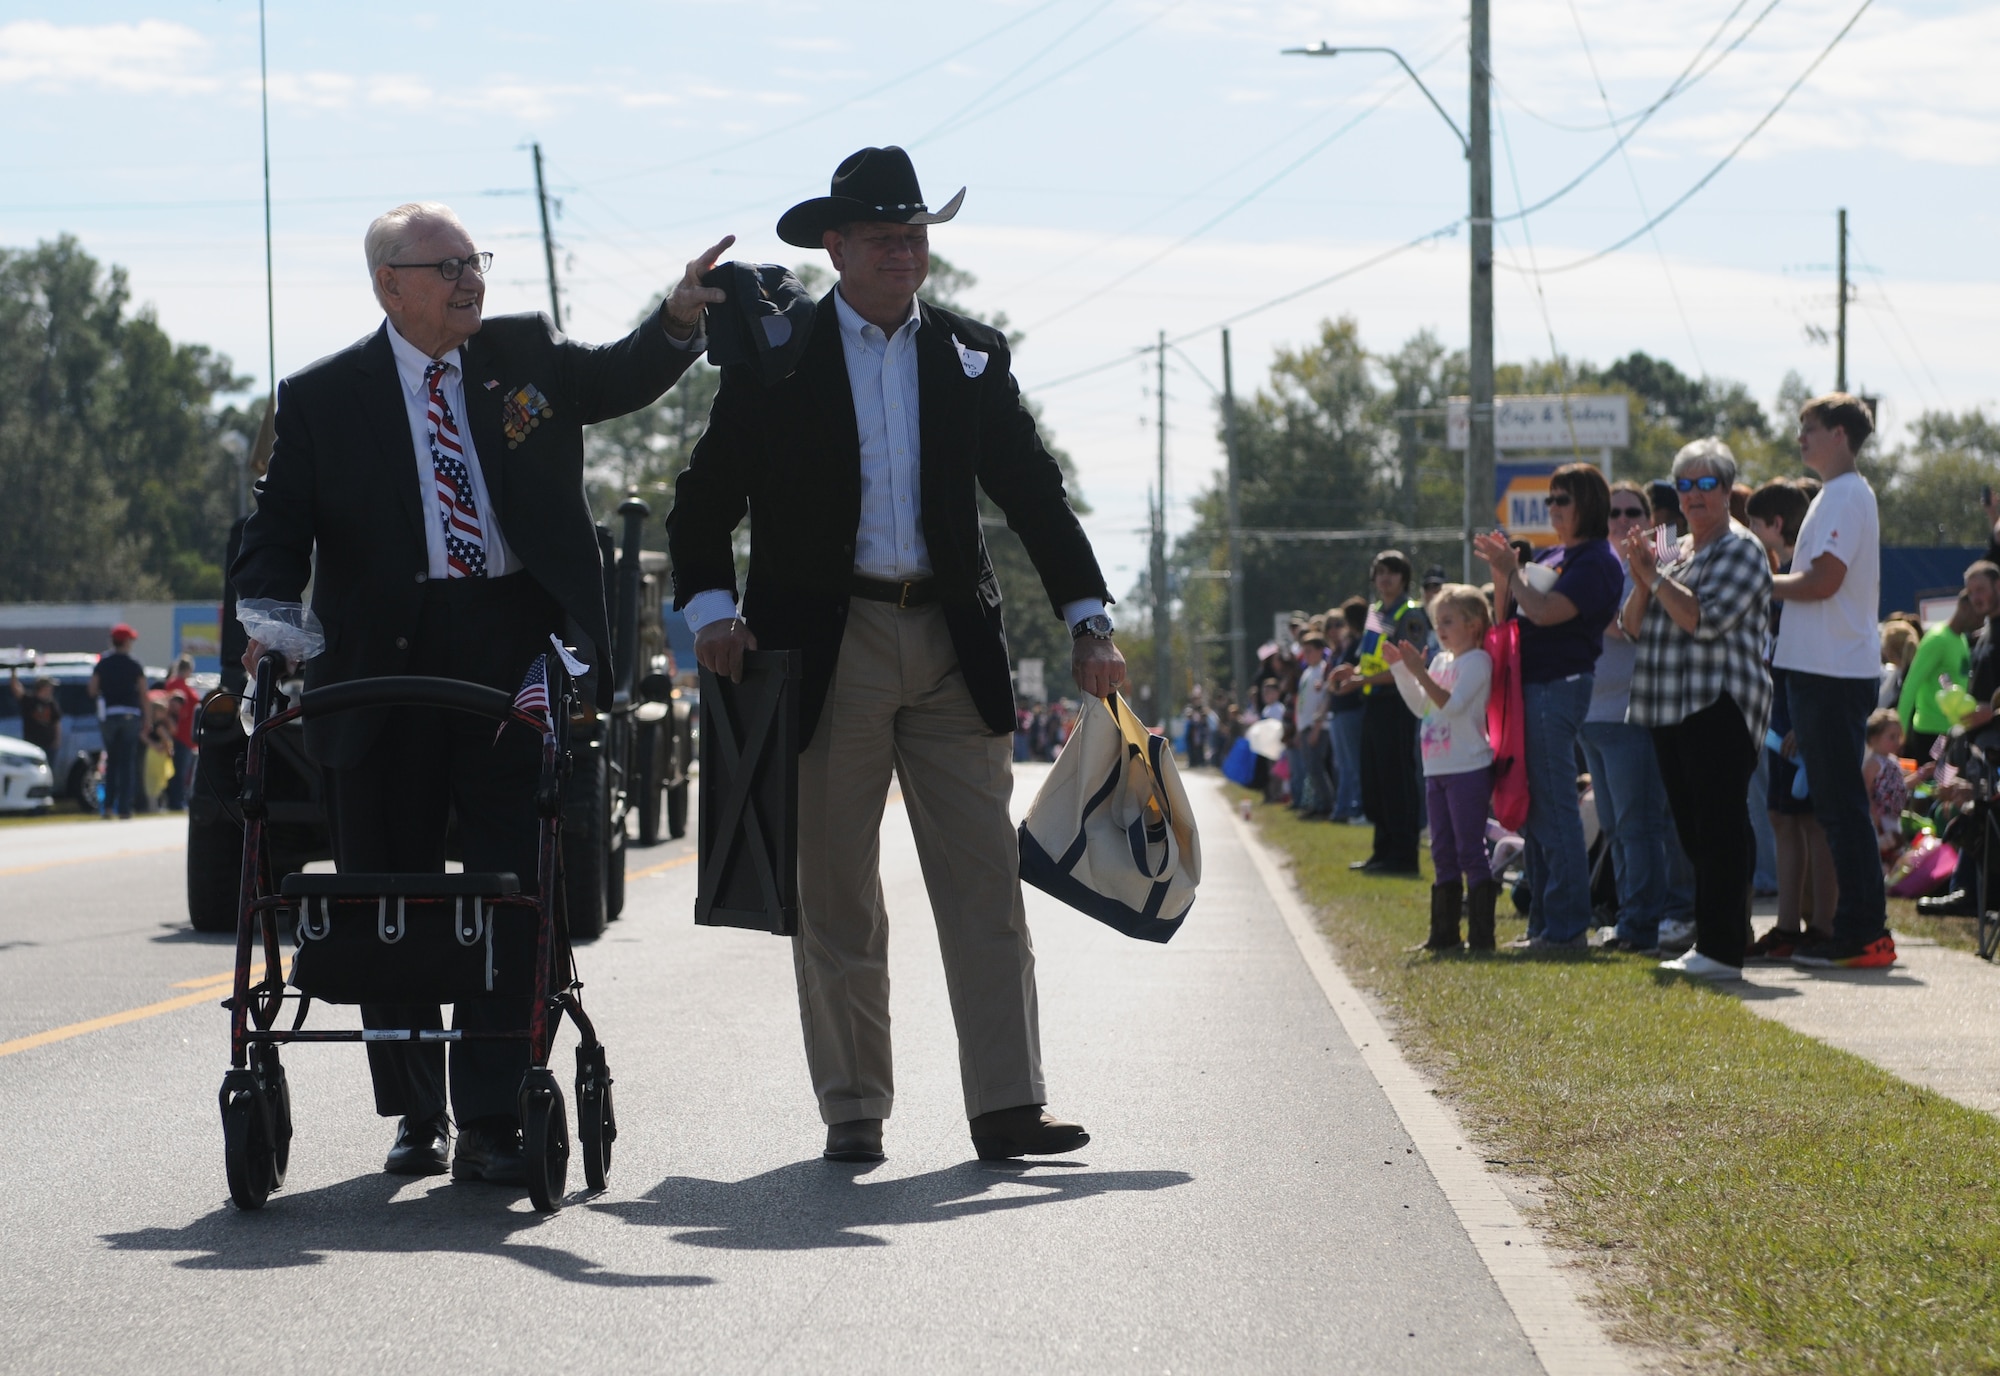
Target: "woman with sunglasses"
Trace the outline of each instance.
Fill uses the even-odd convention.
[[[1731,521],[1729,503],[1738,467],[1726,443],[1707,437],[1682,448],[1671,470],[1689,533],[1661,555],[1645,530],[1630,533],[1623,548],[1635,584],[1622,612],[1622,629],[1638,641],[1628,720],[1650,729],[1676,828],[1688,856],[1696,858],[1694,948],[1660,968],[1708,979],[1739,980],[1748,937],[1755,841],[1748,809],[1749,785],[1767,725],[1772,690],[1763,655],[1772,579],[1767,553],[1751,531]]]
[[[1605,628],[1603,650],[1595,669],[1592,699],[1581,730],[1581,743],[1592,782],[1597,816],[1611,852],[1618,899],[1617,933],[1605,946],[1613,950],[1652,951],[1659,945],[1662,920],[1686,920],[1693,909],[1691,870],[1680,853],[1649,731],[1627,720],[1637,643],[1615,619]],[[1609,537],[1615,551],[1635,532],[1650,529],[1651,506],[1642,486],[1623,479],[1610,485]],[[1621,603],[1632,591],[1629,572],[1623,582]]]
[[[1536,557],[1535,564],[1556,577],[1531,583],[1517,553],[1499,533],[1477,536],[1474,550],[1492,567],[1497,617],[1503,620],[1516,607],[1520,616],[1520,662],[1524,715],[1524,757],[1530,802],[1524,837],[1530,902],[1528,947],[1583,950],[1593,923],[1588,856],[1577,788],[1578,736],[1592,697],[1595,667],[1602,650],[1604,630],[1618,610],[1625,575],[1608,541],[1609,487],[1595,467],[1575,462],[1557,469],[1551,477],[1546,510],[1559,544]]]

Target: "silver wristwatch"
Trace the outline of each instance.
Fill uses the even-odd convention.
[[[1071,629],[1072,641],[1088,637],[1104,640],[1113,638],[1114,625],[1108,614],[1098,613],[1080,619]]]

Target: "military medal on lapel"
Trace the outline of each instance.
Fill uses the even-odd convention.
[[[506,395],[502,402],[502,426],[510,449],[516,448],[543,419],[554,417],[553,409],[545,396],[533,384],[526,384]]]

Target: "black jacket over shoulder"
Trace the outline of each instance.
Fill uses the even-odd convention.
[[[284,379],[278,388],[275,447],[229,575],[237,597],[298,601],[311,577],[313,609],[326,633],[327,650],[306,665],[307,687],[404,672],[427,578],[428,561],[421,492],[407,411],[385,323],[373,335]],[[663,394],[698,356],[669,341],[657,314],[615,344],[588,347],[563,337],[544,314],[490,317],[462,349],[466,417],[497,524],[522,567],[555,599],[591,642],[591,664],[607,660],[610,645],[601,556],[583,484],[583,426],[640,409]],[[322,765],[356,764],[377,730],[377,716],[362,711],[307,724],[307,746]],[[502,431],[501,401],[526,384],[538,388],[554,411],[511,450]],[[601,706],[610,704],[611,674],[596,675]]]
[[[709,589],[736,590],[731,534],[747,513],[751,518],[751,553],[742,611],[762,649],[802,649],[801,743],[811,740],[829,689],[847,615],[861,504],[859,434],[832,293],[818,303],[812,338],[795,373],[766,388],[748,368],[726,368],[708,427],[680,477],[667,525],[677,608]],[[974,703],[992,732],[1011,732],[1016,724],[999,586],[981,536],[978,489],[990,496],[1022,539],[1054,607],[1082,598],[1109,599],[1102,573],[1066,496],[1061,469],[1043,445],[1011,374],[1008,344],[998,330],[923,302],[917,339],[922,524],[943,612]],[[970,377],[954,342],[988,356],[980,376]]]

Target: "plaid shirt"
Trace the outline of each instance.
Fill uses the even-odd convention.
[[[1692,537],[1683,537],[1675,558],[1660,565],[1660,572],[1693,592],[1700,606],[1698,629],[1690,635],[1672,620],[1657,597],[1650,599],[1645,610],[1632,680],[1628,721],[1648,727],[1674,725],[1729,693],[1742,714],[1752,741],[1761,746],[1766,732],[1773,685],[1763,659],[1772,581],[1767,554],[1751,532],[1732,521],[1727,531],[1699,551],[1692,548]]]

